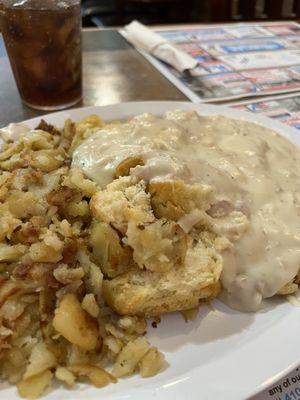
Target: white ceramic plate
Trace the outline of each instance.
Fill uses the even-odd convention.
[[[164,352],[169,365],[163,372],[152,378],[143,379],[138,376],[120,380],[116,385],[111,385],[103,389],[96,389],[90,386],[83,386],[78,390],[67,390],[59,388],[53,391],[49,390],[44,398],[48,400],[76,399],[93,400],[99,399],[112,400],[148,400],[152,399],[165,400],[243,400],[257,393],[273,383],[300,363],[299,333],[300,329],[300,310],[285,301],[271,300],[267,310],[256,313],[241,313],[230,309],[216,299],[211,307],[205,306],[201,307],[198,317],[194,322],[185,323],[181,315],[177,313],[164,316],[157,329],[149,328],[148,337],[152,344]],[[97,114],[105,120],[123,119],[144,112],[150,112],[159,115],[166,111],[178,108],[193,109],[204,115],[219,114],[258,123],[274,130],[300,147],[300,133],[271,119],[219,106],[172,102],[141,102],[139,103],[128,103],[102,107],[92,107],[70,110],[44,116],[47,122],[61,126],[67,117],[78,120],[93,113]],[[18,398],[15,388],[4,388],[0,391],[2,399],[11,400]],[[26,122],[32,127],[36,126],[40,117]]]

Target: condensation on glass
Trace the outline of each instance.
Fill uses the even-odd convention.
[[[50,110],[66,108],[76,103],[81,99],[82,91],[82,69],[80,0],[2,0],[0,4],[1,28],[11,65],[20,94],[24,103],[32,108]]]

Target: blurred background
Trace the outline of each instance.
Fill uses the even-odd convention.
[[[112,26],[123,25],[135,19],[137,19],[146,24],[152,24],[212,22],[260,20],[266,20],[295,19],[300,18],[300,0],[82,0],[83,25],[86,27],[91,26],[107,27]]]

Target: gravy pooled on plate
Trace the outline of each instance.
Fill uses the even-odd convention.
[[[129,173],[147,181],[164,181],[180,179],[190,183],[205,183],[214,187],[216,201],[212,208],[211,212],[225,217],[221,233],[234,243],[233,249],[223,253],[224,264],[221,279],[223,290],[221,297],[227,304],[234,308],[252,311],[259,309],[264,298],[271,297],[296,276],[300,266],[300,151],[293,145],[272,131],[247,121],[229,119],[221,116],[200,116],[195,112],[181,110],[166,113],[163,118],[148,114],[140,115],[125,123],[108,125],[85,140],[73,153],[73,165],[79,166],[88,177],[103,187],[113,180],[116,168],[122,160],[134,156],[142,157],[144,164],[131,169]],[[238,210],[246,214],[250,222],[247,232],[235,243],[234,232],[230,223],[226,224],[226,214],[234,210]]]

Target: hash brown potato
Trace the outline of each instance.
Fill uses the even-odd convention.
[[[99,388],[115,382],[122,377],[137,372],[143,377],[153,376],[161,370],[164,364],[164,355],[151,345],[145,337],[148,317],[157,317],[166,312],[183,311],[187,315],[203,301],[208,301],[218,295],[220,288],[219,280],[222,269],[222,252],[231,251],[232,243],[222,235],[222,222],[220,216],[213,213],[214,189],[208,185],[188,184],[183,181],[148,182],[131,176],[129,170],[144,163],[143,157],[138,156],[123,160],[116,168],[114,180],[101,189],[77,168],[72,166],[72,153],[79,144],[105,125],[97,116],[91,116],[77,123],[67,120],[62,131],[43,121],[36,128],[14,142],[7,140],[0,153],[0,341],[1,377],[17,386],[20,395],[27,398],[37,398],[55,381],[67,387],[74,387],[78,382],[87,381]],[[248,221],[245,215],[232,213],[228,217],[235,241],[245,233]]]

